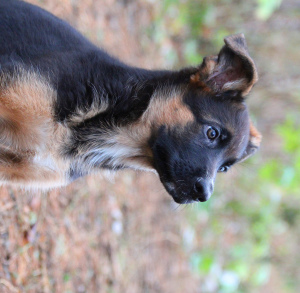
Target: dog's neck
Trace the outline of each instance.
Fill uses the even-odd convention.
[[[155,92],[159,89],[164,90],[170,87],[174,87],[188,83],[192,72],[197,72],[196,68],[178,71],[156,70],[148,70],[129,66],[109,56],[103,57],[101,51],[93,51],[89,53],[84,53],[78,57],[79,61],[75,63],[74,68],[71,72],[66,70],[62,69],[57,78],[53,77],[55,85],[58,84],[58,99],[55,111],[58,121],[65,123],[79,123],[99,115],[106,120],[113,121],[118,124],[126,124],[138,119],[146,109]]]
[[[93,103],[84,107],[78,107],[74,114],[68,117],[67,124],[71,130],[70,147],[64,150],[67,156],[75,159],[74,169],[78,174],[77,165],[81,167],[81,172],[88,173],[92,170],[100,168],[117,169],[129,167],[139,169],[153,169],[152,154],[148,141],[162,124],[175,124],[177,118],[192,119],[190,111],[182,106],[182,98],[186,85],[187,77],[191,73],[186,71],[175,72],[169,71],[150,71],[133,68],[128,79],[119,84],[115,80],[122,80],[123,76],[118,76],[122,71],[116,69],[116,77],[113,85],[105,84],[106,91],[103,90],[103,85],[95,80],[92,85],[93,89]],[[82,165],[86,170],[82,172]],[[112,92],[107,91],[112,88]]]

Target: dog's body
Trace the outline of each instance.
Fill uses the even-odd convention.
[[[257,80],[255,66],[247,51],[244,37],[238,34],[225,39],[226,44],[217,57],[205,58],[201,67],[189,68],[177,72],[169,71],[152,71],[128,66],[110,56],[91,43],[65,22],[38,7],[19,1],[0,0],[0,180],[25,186],[45,188],[65,185],[77,178],[104,168],[116,170],[129,167],[157,171],[163,184],[176,201],[181,203],[193,200],[206,200],[211,194],[216,171],[224,171],[234,163],[245,159],[259,146],[260,135],[250,124],[243,98]]]

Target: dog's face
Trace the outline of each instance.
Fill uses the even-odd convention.
[[[216,173],[221,172],[226,172],[232,165],[245,159],[256,151],[260,142],[260,135],[252,125],[249,119],[248,112],[243,98],[250,90],[257,79],[256,71],[252,60],[247,53],[245,40],[242,35],[225,38],[226,45],[217,57],[206,58],[198,72],[192,76],[189,86],[181,98],[181,108],[185,108],[189,115],[180,115],[190,117],[183,123],[178,123],[178,119],[174,119],[174,123],[162,124],[156,131],[151,142],[154,164],[162,182],[166,189],[177,203],[187,203],[195,201],[206,201],[212,195]],[[172,109],[174,117],[181,114]]]
[[[219,97],[212,97],[201,94],[201,91],[190,92],[184,97],[184,101],[188,104],[195,118],[193,122],[188,123],[184,127],[176,125],[172,127],[163,126],[159,129],[153,146],[153,150],[155,161],[155,166],[166,189],[173,197],[176,202],[181,203],[187,203],[193,201],[206,201],[212,194],[215,179],[217,172],[225,172],[234,164],[242,160],[245,156],[249,148],[250,124],[247,110],[245,105],[240,102],[228,101],[227,99],[219,100]]]

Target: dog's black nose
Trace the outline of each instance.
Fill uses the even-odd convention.
[[[198,178],[195,180],[194,187],[194,192],[193,199],[198,201],[203,202],[207,201],[210,197],[212,193],[213,189],[213,187],[211,181],[206,179],[206,180],[202,178]]]

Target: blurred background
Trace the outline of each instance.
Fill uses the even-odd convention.
[[[22,191],[9,187],[0,187],[0,292],[56,292],[60,293],[91,292],[150,292],[216,292],[265,293],[300,292],[300,114],[300,0],[165,0],[30,0],[40,6],[69,22],[95,43],[129,64],[150,68],[177,68],[201,63],[203,57],[217,53],[223,44],[223,38],[230,34],[244,32],[250,52],[257,65],[260,79],[248,98],[252,119],[264,137],[260,151],[254,157],[224,174],[218,174],[214,195],[207,203],[179,206],[175,204],[154,175],[129,171],[120,172],[111,181],[100,175],[78,180],[68,187],[45,193]]]

